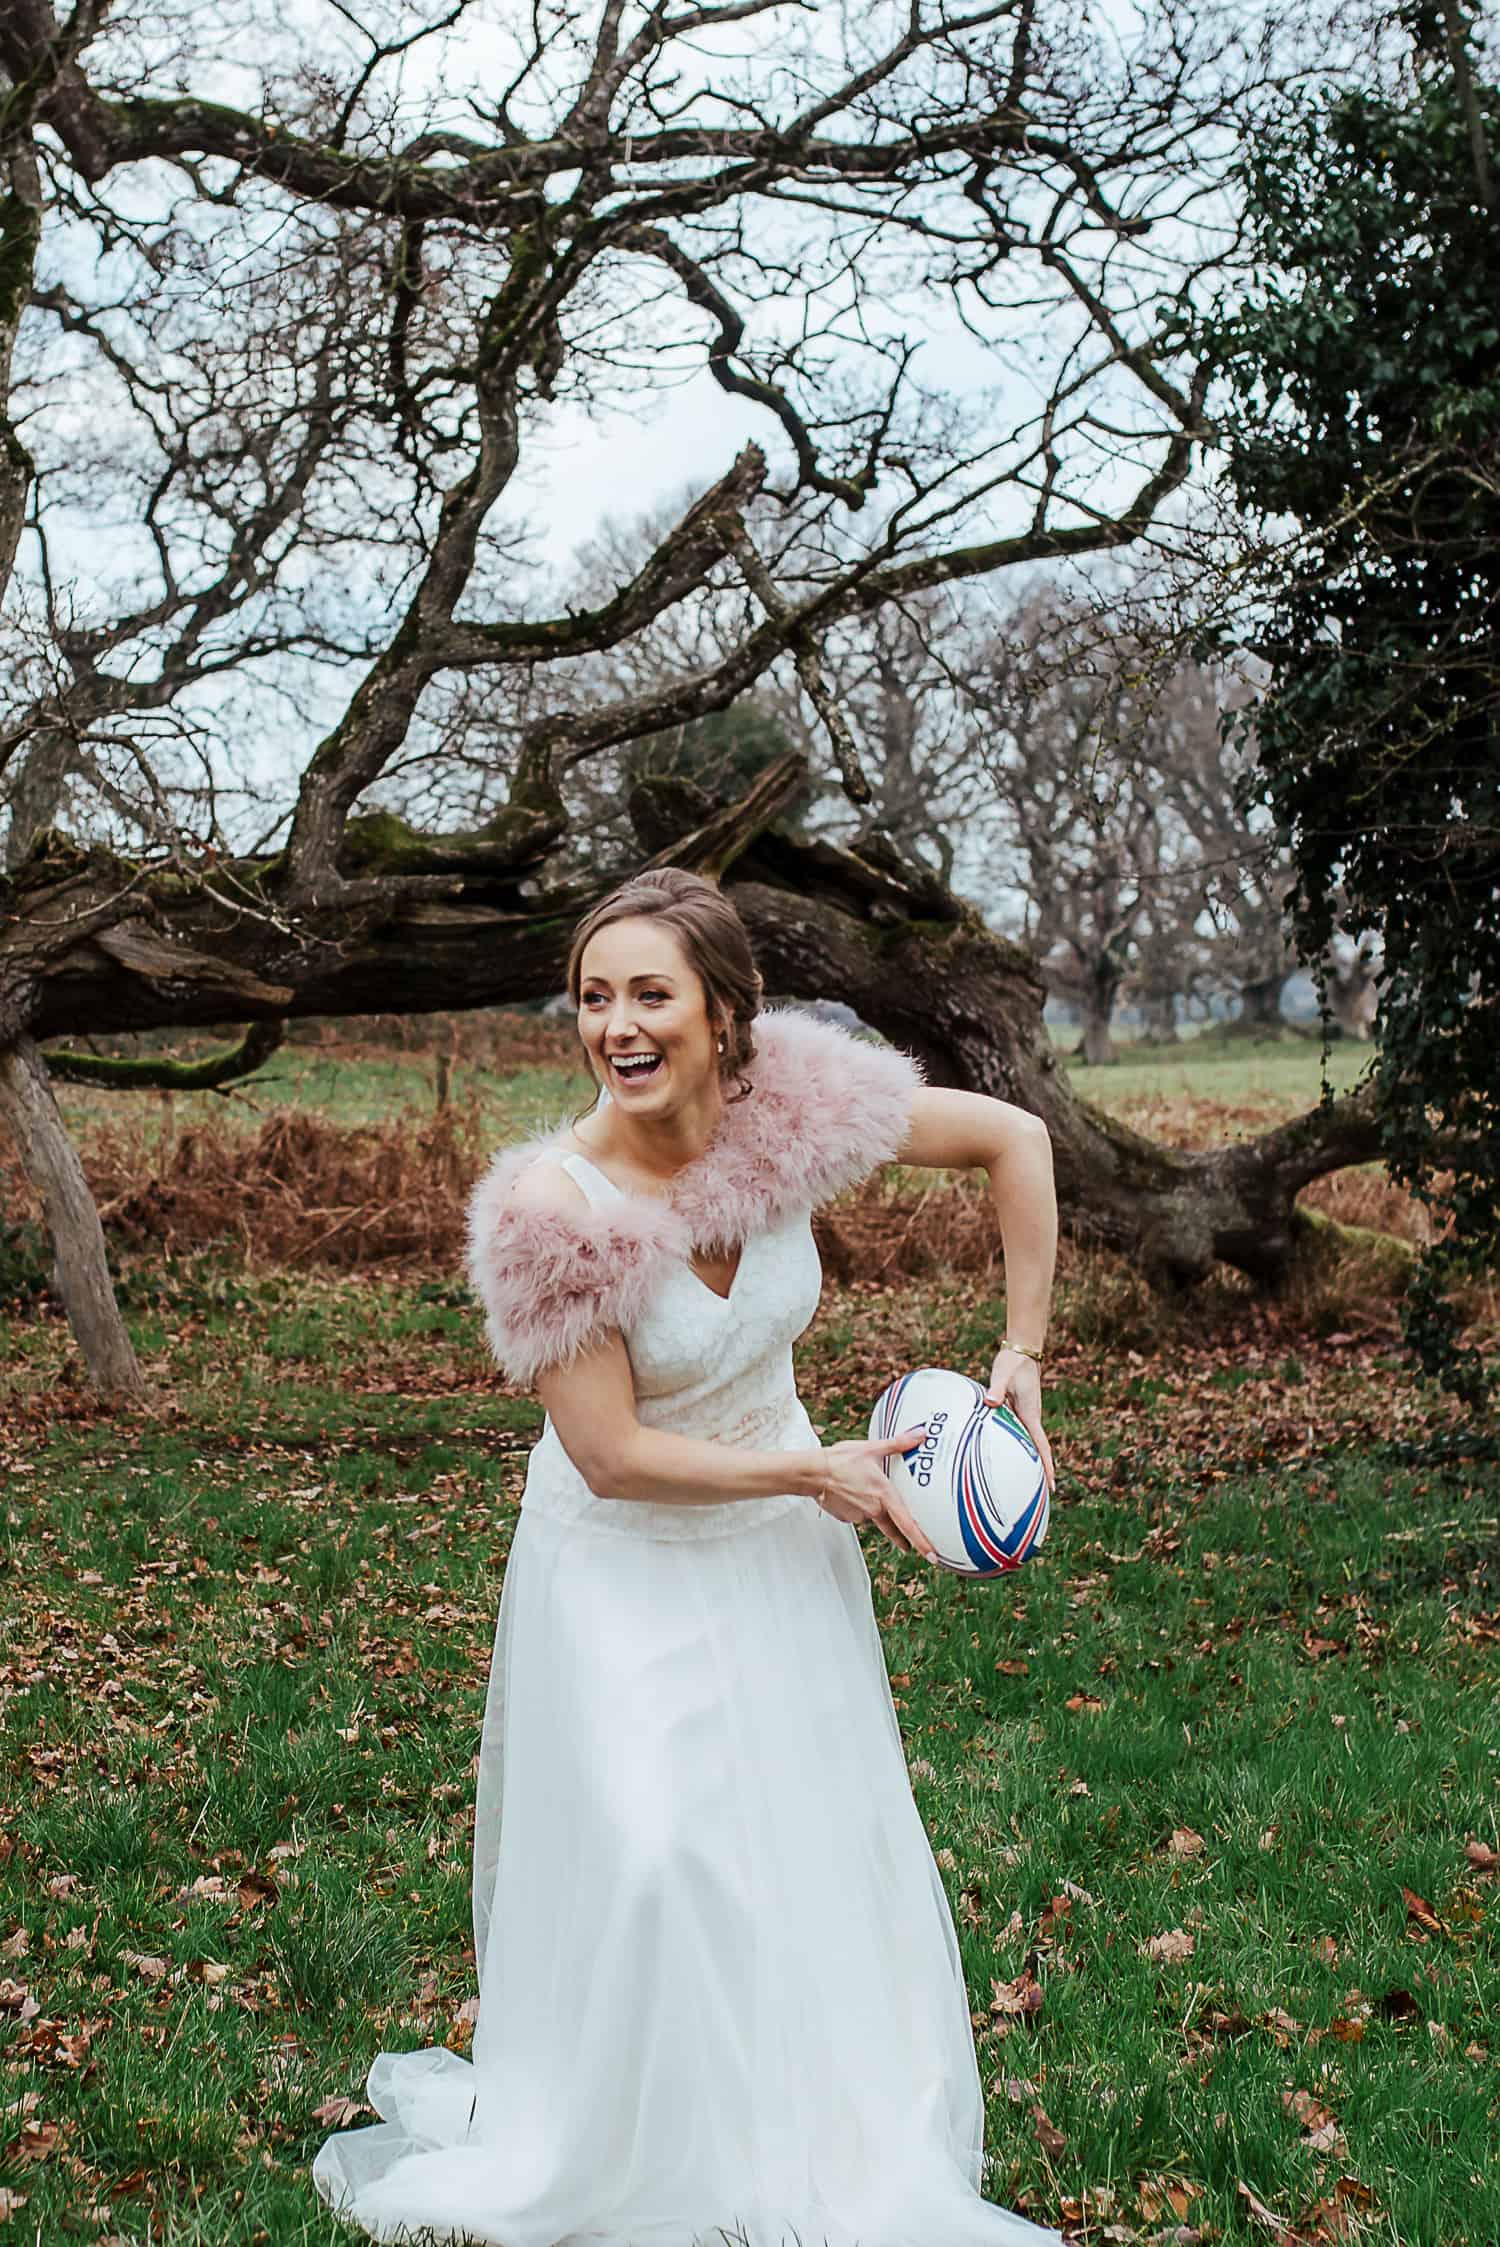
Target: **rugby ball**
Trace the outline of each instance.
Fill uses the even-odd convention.
[[[1051,1504],[1044,1467],[1030,1435],[1008,1406],[992,1404],[974,1378],[950,1369],[926,1367],[899,1376],[883,1390],[870,1418],[869,1437],[886,1438],[918,1425],[926,1425],[922,1442],[883,1460],[884,1471],[933,1544],[941,1565],[956,1573],[989,1578],[1018,1569],[1045,1542]]]

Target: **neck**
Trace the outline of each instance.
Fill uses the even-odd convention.
[[[700,1159],[714,1136],[726,1107],[719,1079],[711,1077],[698,1095],[689,1097],[678,1109],[660,1119],[643,1120],[627,1116],[613,1095],[597,1104],[593,1115],[601,1126],[598,1150],[640,1174],[668,1183],[682,1168]]]

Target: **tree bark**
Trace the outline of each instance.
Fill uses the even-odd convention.
[[[1335,1023],[1344,1035],[1360,1042],[1367,1042],[1371,1039],[1378,1001],[1374,975],[1367,965],[1357,960],[1349,968],[1336,970],[1330,974],[1327,990],[1329,1008]]]
[[[1178,1045],[1182,1042],[1177,1019],[1177,992],[1169,991],[1143,993],[1139,1002],[1142,1019],[1141,1043],[1150,1046]]]
[[[1245,1031],[1279,1033],[1285,1026],[1280,1003],[1287,978],[1283,973],[1275,974],[1243,982],[1238,990],[1242,1009],[1233,1027]]]
[[[64,800],[75,747],[71,739],[54,728],[40,730],[5,776],[10,819],[5,841],[4,864],[9,871],[19,867],[34,848],[38,837],[57,822]]]
[[[1086,1066],[1112,1065],[1118,1058],[1112,1037],[1112,1026],[1120,978],[1102,962],[1096,972],[1088,977],[1079,987],[1077,999],[1082,1015],[1081,1057]]]
[[[27,1175],[40,1199],[55,1252],[55,1281],[92,1383],[108,1396],[137,1402],[146,1398],[146,1386],[114,1294],[99,1217],[79,1159],[66,1133],[41,1056],[31,1038],[23,1036],[0,1054],[0,1111],[13,1134]]]
[[[1129,1254],[1150,1284],[1169,1291],[1188,1290],[1224,1262],[1272,1292],[1287,1281],[1303,1237],[1294,1205],[1301,1187],[1325,1172],[1379,1157],[1380,1134],[1370,1086],[1253,1139],[1202,1152],[1159,1146],[1073,1093],[1042,1021],[1046,987],[1031,957],[989,931],[978,914],[963,904],[946,924],[924,919],[871,921],[830,902],[828,884],[790,896],[784,887],[741,877],[730,891],[748,926],[768,988],[794,996],[839,995],[869,1024],[922,1059],[931,1082],[986,1092],[1041,1115],[1051,1132],[1061,1229],[1066,1236]]]

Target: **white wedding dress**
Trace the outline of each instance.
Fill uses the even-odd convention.
[[[440,2047],[376,2057],[367,2090],[382,2123],[329,2137],[312,2166],[324,2200],[377,2240],[550,2247],[1055,2247],[1063,2236],[981,2198],[983,2104],[955,1929],[909,1781],[857,1534],[800,1495],[659,1505],[597,1498],[547,1422],[532,1454],[503,1589],[480,1759],[474,1877],[479,2006],[471,2061]],[[678,1261],[626,1336],[643,1424],[760,1449],[817,1446],[795,1386],[791,1348],[816,1311],[823,1278],[806,1208],[748,1238],[727,1299]],[[580,1154],[559,1157],[593,1203],[620,1191]]]

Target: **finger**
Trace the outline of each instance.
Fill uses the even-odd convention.
[[[1055,1470],[1049,1441],[1038,1416],[1022,1416],[1022,1422],[1031,1438],[1042,1461],[1048,1482],[1049,1493],[1055,1485]]]
[[[889,1438],[873,1439],[875,1448],[881,1455],[888,1456],[892,1453],[909,1449],[922,1440],[926,1433],[925,1423]]]
[[[936,1550],[928,1536],[908,1510],[893,1497],[887,1504],[887,1512],[911,1546],[930,1560],[937,1558]]]
[[[1007,1397],[997,1396],[992,1390],[986,1392],[986,1400],[992,1404],[1005,1403],[1026,1430],[1033,1442],[1042,1461],[1048,1482],[1049,1494],[1055,1489],[1056,1475],[1050,1443],[1038,1417]]]

